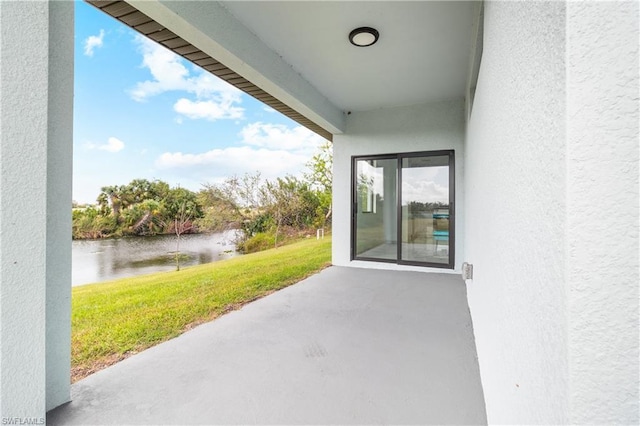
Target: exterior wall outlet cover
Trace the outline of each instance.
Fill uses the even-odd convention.
[[[472,280],[473,278],[473,265],[469,263],[465,262],[462,265],[462,276],[463,280]]]

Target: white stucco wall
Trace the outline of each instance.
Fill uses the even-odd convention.
[[[567,6],[567,217],[567,239],[566,243],[568,296],[571,421],[577,424],[639,424],[639,353],[638,349],[639,225],[639,88],[639,3],[635,1],[622,2],[570,2]]]
[[[347,116],[346,130],[344,134],[334,136],[333,146],[334,162],[333,209],[333,246],[332,261],[334,265],[347,266],[358,266],[376,268],[447,272],[447,269],[413,267],[377,262],[350,261],[351,167],[352,156],[455,149],[456,228],[455,269],[459,270],[464,249],[464,187],[463,183],[464,169],[464,152],[463,148],[464,130],[464,102],[460,100],[353,113]]]
[[[566,204],[565,197],[566,174],[565,169],[565,5],[560,2],[486,2],[485,7],[483,55],[471,118],[468,124],[465,152],[465,260],[474,264],[474,279],[468,286],[468,298],[472,317],[489,423],[524,424],[560,424],[569,421],[568,368],[564,240]]]
[[[474,280],[467,285],[489,422],[516,424],[638,424],[638,281],[638,222],[639,214],[638,191],[638,13],[638,2],[573,2],[523,3],[489,2],[485,4],[484,50],[472,116],[468,124],[465,164],[466,204],[466,260],[474,264]]]
[[[72,197],[73,120],[74,54],[74,3],[69,1],[50,2],[48,112],[47,157],[47,203],[46,210],[47,224],[46,257],[46,410],[49,410],[70,400],[71,337],[71,235],[72,221],[70,205]]]
[[[0,418],[18,418],[22,421],[38,422],[44,418],[46,409],[69,400],[70,316],[70,230],[73,64],[73,4],[69,2],[41,2],[0,2]]]

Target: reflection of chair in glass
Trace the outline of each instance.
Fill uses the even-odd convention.
[[[436,209],[433,214],[433,239],[435,243],[435,251],[437,254],[438,248],[438,244],[445,241],[448,247],[449,235],[449,213],[447,209]]]

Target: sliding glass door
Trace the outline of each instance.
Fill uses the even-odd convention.
[[[402,244],[400,254],[400,260],[411,262],[422,262],[449,265],[450,252],[451,216],[449,155],[425,156],[421,155],[402,158],[400,206],[402,211],[401,224]]]
[[[368,157],[353,157],[353,211],[352,258],[356,259],[453,268],[454,240],[454,151],[439,151]]]
[[[356,256],[384,260],[395,260],[397,255],[397,158],[368,158],[356,160],[354,181],[356,198],[354,207],[356,231],[357,236],[354,248]]]

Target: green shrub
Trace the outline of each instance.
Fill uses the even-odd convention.
[[[272,233],[268,233],[260,232],[242,242],[239,246],[240,251],[244,253],[253,253],[269,249],[274,248],[275,244],[275,235]]]

